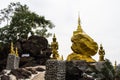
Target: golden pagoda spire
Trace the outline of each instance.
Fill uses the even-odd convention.
[[[78,24],[77,31],[82,32],[83,32],[82,27],[81,29],[81,24],[79,23],[81,23],[80,19],[80,15],[78,13]]]
[[[80,20],[80,16],[78,12],[78,24],[79,26],[81,21]]]
[[[81,26],[80,16],[78,12],[78,23],[77,30],[73,32],[74,35],[79,33],[83,33],[83,30]]]

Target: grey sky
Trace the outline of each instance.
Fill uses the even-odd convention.
[[[59,44],[59,53],[61,54],[65,57],[72,52],[70,46],[71,48],[71,37],[74,30],[76,30],[77,26],[78,11],[79,13],[80,11],[81,24],[84,31],[95,40],[98,44],[102,43],[106,53],[105,58],[110,59],[113,63],[116,59],[120,64],[120,42],[119,44],[120,38],[120,0],[0,0],[0,9],[1,9],[5,7],[11,2],[16,2],[18,1],[22,3],[22,4],[26,4],[29,6],[30,10],[35,12],[38,14],[45,16],[47,20],[48,19],[51,20],[55,25],[56,27],[52,30],[50,30],[51,32],[56,34],[57,40]],[[94,59],[98,60],[99,57],[97,53],[95,57],[94,55]],[[52,40],[52,37],[48,39],[49,41],[50,44]]]

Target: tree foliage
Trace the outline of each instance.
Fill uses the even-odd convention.
[[[37,14],[34,12],[30,11],[28,6],[27,5],[23,5],[18,2],[16,3],[10,3],[7,8],[5,8],[1,10],[0,11],[0,26],[1,24],[0,29],[0,61],[1,59],[0,63],[1,67],[0,65],[0,70],[4,69],[6,65],[7,56],[10,51],[9,52],[10,48],[10,44],[12,41],[15,45],[14,44],[15,48],[17,44],[19,41],[20,45],[19,47],[17,46],[19,54],[21,50],[22,55],[24,52],[30,52],[34,51],[36,54],[35,50],[36,51],[36,46],[38,51],[39,49],[39,53],[41,49],[42,49],[44,48],[40,48],[45,46],[45,42],[46,38],[45,40],[41,40],[41,43],[36,44],[38,43],[36,42],[39,42],[34,40],[39,40],[40,42],[39,38],[37,39],[35,39],[33,38],[29,40],[29,36],[40,36],[38,37],[42,36],[44,39],[44,37],[48,37],[52,34],[48,32],[48,29],[52,29],[54,26],[50,20],[46,20],[44,16],[41,16]],[[48,50],[47,57],[46,59],[46,53],[45,55],[44,53],[45,59],[45,60],[42,61],[46,61],[49,57],[51,53],[50,54]],[[47,48],[45,49],[44,49],[47,52]],[[27,49],[30,48],[31,48],[32,46],[32,49]],[[35,44],[34,42],[35,42],[37,43]],[[26,45],[28,43],[30,44]],[[23,48],[25,46],[25,47],[23,50]],[[25,51],[24,49],[25,49],[27,50]],[[25,45],[23,45],[21,44],[23,44]],[[44,45],[42,45],[43,43]],[[48,45],[47,43],[46,45]],[[35,47],[33,47],[34,45]],[[40,61],[39,59],[38,61]],[[33,42],[30,42],[31,41]],[[31,46],[28,46],[29,45]]]
[[[120,64],[118,65],[117,65],[115,73],[117,74],[115,74],[116,78],[119,78],[120,80]]]
[[[104,67],[101,72],[104,76],[103,80],[114,80],[115,74],[114,75],[115,71],[114,73],[114,67],[113,67],[111,62],[110,61],[106,59]]]
[[[8,8],[6,8],[0,11],[0,22],[3,23],[1,22],[6,21],[7,23],[4,27],[0,28],[0,41],[6,43],[10,43],[11,41],[13,42],[17,42],[15,41],[22,38],[23,39],[27,39],[29,35],[37,35],[41,36],[48,37],[52,34],[48,32],[48,29],[52,29],[54,26],[51,22],[50,20],[46,20],[44,16],[40,16],[34,12],[30,11],[28,6],[26,5],[22,5],[18,2],[19,3],[10,3],[10,5],[8,5]]]

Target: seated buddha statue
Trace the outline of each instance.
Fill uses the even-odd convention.
[[[73,35],[71,39],[72,43],[72,44],[71,48],[73,52],[69,55],[68,54],[67,61],[76,60],[85,60],[87,62],[97,62],[90,56],[93,56],[97,53],[98,47],[97,43],[89,36],[85,33],[81,27],[80,22],[80,17],[78,17],[78,26],[77,30],[73,32]]]

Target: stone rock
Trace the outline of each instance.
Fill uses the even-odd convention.
[[[48,47],[49,45],[47,39],[43,37],[39,36],[31,36],[26,40],[18,40],[15,45],[17,48],[18,46],[18,50],[20,54],[20,55],[25,54],[29,54],[30,56],[26,58],[25,59],[21,59],[20,63],[20,67],[24,66],[24,67],[32,66],[36,65],[34,66],[39,65],[45,65],[46,62],[49,58],[50,60],[51,52],[52,54],[51,50],[52,49]],[[24,61],[22,60],[26,60]],[[24,63],[24,65],[22,64]],[[26,61],[26,64],[25,62]]]
[[[72,43],[73,43],[71,47],[74,52],[78,54],[84,55],[91,56],[95,55],[97,53],[98,47],[97,43],[90,37],[86,34],[84,33],[80,33],[75,35],[71,38]]]
[[[40,67],[38,67],[37,69],[36,67],[36,71],[42,72],[46,70]]]
[[[109,63],[106,59],[106,61],[91,63],[89,63],[85,61],[75,60],[77,61],[73,60],[75,61],[70,61],[66,62],[66,80],[97,80],[95,79],[102,80],[114,80],[114,70],[112,65],[111,67],[111,63]]]
[[[12,70],[4,70],[2,72],[0,72],[0,80],[7,80],[9,76],[9,80],[32,80],[34,78],[34,80],[41,80],[42,77],[42,80],[43,80],[44,77],[44,74],[45,74],[45,66],[25,67],[26,68],[12,69]],[[41,78],[39,79],[38,75],[40,75]],[[37,77],[38,79],[35,79]],[[35,77],[35,76],[37,76]],[[37,71],[38,70],[38,71]],[[43,77],[42,76],[43,76]],[[34,78],[35,77],[35,78]]]
[[[37,36],[30,36],[27,40],[25,39],[21,39],[17,40],[15,44],[14,43],[14,47],[17,47],[18,49],[19,57],[21,58],[23,54],[27,54],[31,55],[29,57],[31,58],[26,58],[25,62],[21,60],[23,60],[24,59],[20,59],[20,63],[19,67],[23,67],[34,66],[41,65],[45,65],[47,60],[50,59],[51,53],[52,55],[51,48],[49,48],[49,45],[47,39],[45,37]],[[10,50],[10,44],[6,44],[8,45],[0,43],[1,46],[2,44],[2,48],[0,48],[0,71],[1,71],[6,68],[8,54],[11,52],[9,52]]]
[[[42,52],[42,50],[45,55],[44,50],[45,52],[48,48],[48,42],[46,38],[39,36],[30,36],[27,40],[21,39],[20,39],[16,42],[15,46],[18,47],[19,54],[21,55],[26,53],[30,54],[31,57],[36,57],[40,55],[42,56],[44,54],[40,53]],[[46,56],[47,56],[47,55],[46,54]]]
[[[93,42],[95,41],[86,34],[84,33],[78,33],[80,34],[73,35],[72,39],[71,37],[72,44],[71,48],[73,51],[73,53],[69,55],[67,59],[68,61],[73,60],[86,60],[88,62],[95,62],[94,58],[93,60],[91,56],[95,55],[97,53],[98,47],[97,43],[95,42]]]
[[[88,66],[88,63],[84,62],[86,61],[77,60],[73,60],[75,61],[70,61],[66,62],[66,80],[82,80],[83,79],[83,75],[82,74],[84,73]]]
[[[17,80],[15,76],[11,74],[9,75],[10,79],[11,80]]]
[[[23,79],[30,78],[30,77],[32,73],[29,71],[22,68],[18,69],[16,69],[11,71],[10,74],[11,74],[15,75],[17,79]]]
[[[1,75],[1,80],[10,80],[10,77],[7,75],[3,75],[2,77]]]
[[[29,71],[33,74],[37,74],[37,71],[35,69],[31,68],[27,68],[25,69]]]

